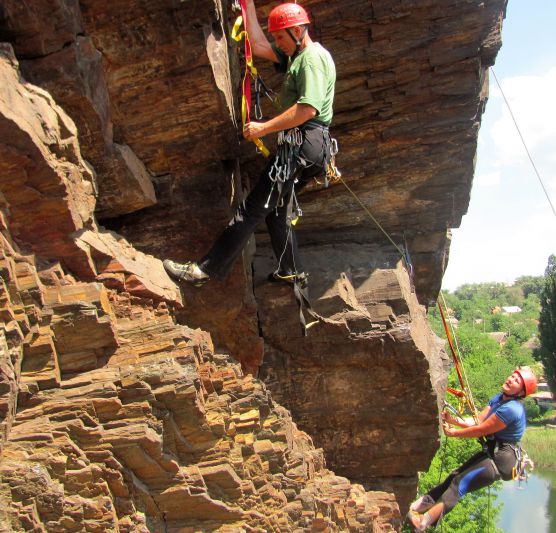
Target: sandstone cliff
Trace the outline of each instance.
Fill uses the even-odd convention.
[[[400,246],[408,247],[415,268],[412,281],[392,244],[372,224],[340,183],[326,190],[314,185],[304,192],[300,240],[311,277],[311,297],[324,320],[302,337],[291,290],[264,282],[274,263],[264,232],[259,233],[228,281],[182,291],[165,275],[159,259],[196,257],[207,249],[255,178],[263,163],[250,144],[240,141],[237,109],[240,65],[236,46],[229,43],[231,6],[218,0],[155,0],[147,3],[97,0],[2,0],[0,12],[0,135],[2,342],[1,525],[7,530],[84,531],[185,531],[392,530],[415,492],[417,471],[425,469],[437,446],[437,406],[443,391],[446,361],[441,345],[426,325],[425,309],[438,293],[449,250],[449,228],[458,226],[468,204],[480,117],[486,100],[486,75],[499,47],[505,1],[307,1],[314,37],[330,49],[339,67],[334,132],[342,149],[338,162],[348,183]],[[257,4],[262,18],[274,4],[261,0]],[[276,86],[280,79],[263,67],[265,78]]]

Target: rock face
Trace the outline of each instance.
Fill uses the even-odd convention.
[[[424,309],[418,305],[406,271],[393,255],[383,257],[377,247],[361,247],[358,256],[350,252],[351,245],[339,243],[307,250],[306,259],[313,277],[314,309],[323,317],[320,323],[311,327],[309,337],[303,337],[299,331],[293,298],[289,287],[266,283],[256,276],[255,281],[257,299],[262,318],[261,327],[265,342],[265,360],[260,374],[277,400],[289,409],[300,427],[313,436],[317,445],[324,448],[328,462],[336,471],[373,489],[394,491],[402,509],[407,508],[415,493],[416,472],[426,470],[437,447],[437,408],[445,377],[446,360],[441,341],[428,333]],[[255,263],[255,272],[266,271],[271,260],[260,255]],[[327,261],[325,266],[320,259],[324,253]],[[391,268],[377,268],[389,263]]]
[[[136,251],[118,235],[97,229],[92,210],[95,200],[76,202],[72,183],[88,185],[91,176],[81,162],[70,118],[38,89],[17,77],[17,64],[7,45],[1,49],[0,73],[6,81],[0,93],[3,140],[0,246],[0,296],[2,319],[0,330],[0,480],[0,528],[4,531],[286,531],[293,530],[336,531],[392,531],[400,525],[399,508],[392,494],[368,491],[326,469],[323,451],[314,447],[310,436],[298,429],[288,412],[274,402],[262,382],[243,375],[239,364],[214,350],[209,333],[175,324],[169,311],[181,305],[179,294],[162,270],[160,261]],[[33,191],[35,214],[55,205],[62,220],[87,222],[86,227],[74,228],[69,222],[63,240],[34,238],[42,228],[27,204],[27,226],[15,224],[28,188]],[[68,265],[94,281],[77,281],[61,264],[44,261],[57,254]],[[34,172],[23,173],[15,188],[22,154],[30,154]],[[40,263],[35,255],[23,254],[15,239],[42,253]],[[64,137],[56,127],[67,124]],[[55,217],[51,231],[60,229]]]
[[[274,264],[264,232],[256,235],[228,280],[199,289],[179,288],[163,273],[160,258],[192,259],[206,252],[250,187],[264,163],[251,144],[240,141],[238,103],[241,66],[236,47],[227,39],[234,16],[222,0],[156,0],[132,3],[122,0],[3,0],[0,11],[0,109],[0,147],[2,320],[2,498],[6,528],[55,531],[172,530],[386,530],[400,526],[393,491],[403,514],[415,492],[417,471],[426,468],[437,446],[437,406],[445,385],[445,354],[425,321],[425,308],[438,293],[449,250],[449,229],[458,226],[469,201],[478,128],[487,96],[487,74],[498,49],[506,1],[306,1],[313,36],[332,52],[339,70],[333,132],[342,148],[337,162],[348,185],[382,225],[397,247],[408,251],[414,272],[410,278],[397,250],[341,184],[308,187],[300,197],[304,213],[297,231],[310,276],[312,300],[322,319],[302,338],[291,288],[264,282]],[[245,376],[223,353],[230,355],[267,384]],[[280,78],[261,63],[265,81],[277,88]],[[276,3],[257,0],[261,21]]]
[[[176,325],[168,314],[167,306],[106,288],[98,283],[75,283],[58,268],[38,271],[33,257],[23,256],[10,245],[3,231],[1,249],[5,264],[13,264],[9,288],[4,286],[3,303],[15,293],[27,304],[22,312],[15,300],[4,306],[3,313],[13,312],[14,318],[2,328],[2,460],[0,464],[0,526],[3,531],[223,531],[283,531],[304,529],[319,531],[392,531],[399,523],[398,509],[392,494],[370,493],[325,469],[323,451],[315,449],[309,436],[298,430],[287,411],[274,403],[262,382],[243,377],[238,364],[231,362],[228,356],[215,354],[208,333]]]

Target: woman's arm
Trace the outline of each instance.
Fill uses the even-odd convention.
[[[444,432],[446,436],[453,437],[464,437],[469,438],[487,436],[495,433],[505,428],[506,424],[497,417],[495,413],[492,416],[479,422],[479,424],[467,427],[464,427],[457,429],[444,424]],[[478,416],[480,421],[483,413]]]
[[[461,418],[452,416],[448,411],[443,411],[441,415],[443,420],[451,425],[454,425],[460,427],[471,427],[477,425],[476,421],[471,417]],[[484,409],[478,415],[478,419],[479,423],[485,421],[490,410],[490,406],[488,406]]]

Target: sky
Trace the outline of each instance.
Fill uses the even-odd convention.
[[[491,72],[490,77],[490,94],[479,135],[477,161],[469,208],[460,227],[453,229],[449,263],[443,281],[443,289],[452,291],[465,283],[500,282],[511,283],[522,275],[543,275],[550,254],[556,254],[556,217],[531,164],[494,77]],[[509,0],[506,18],[503,23],[502,38],[503,44],[494,66],[494,71],[508,101],[521,133],[554,207],[556,210],[556,45],[554,34],[556,23],[556,0]]]

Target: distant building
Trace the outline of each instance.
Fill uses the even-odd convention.
[[[530,396],[537,404],[541,410],[545,410],[552,409],[556,408],[556,403],[553,395],[550,391],[546,383],[539,383],[537,392]]]
[[[519,313],[523,310],[518,306],[503,306],[502,309],[502,313],[507,315],[512,314]]]

